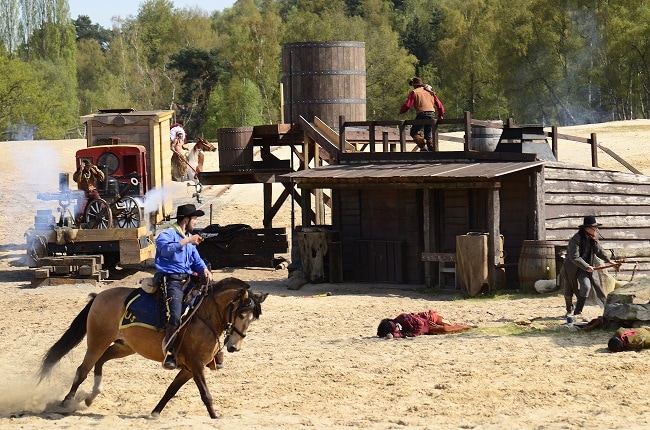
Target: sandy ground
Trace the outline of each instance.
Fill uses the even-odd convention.
[[[550,429],[607,428],[650,428],[650,394],[646,384],[649,352],[610,354],[605,349],[609,331],[580,332],[563,326],[563,299],[558,295],[504,295],[493,298],[463,299],[452,293],[428,293],[417,286],[350,284],[308,284],[298,291],[286,290],[287,270],[257,269],[216,270],[218,277],[235,276],[249,282],[255,290],[269,292],[260,320],[252,325],[242,351],[227,355],[224,369],[208,373],[208,382],[220,420],[210,420],[193,381],[184,386],[156,421],[148,416],[175,375],[154,362],[134,356],[105,365],[104,391],[90,408],[81,405],[65,411],[58,404],[68,390],[85,350],[84,342],[60,363],[50,379],[37,386],[35,376],[41,358],[86,303],[88,294],[118,285],[134,285],[149,270],[129,271],[123,279],[95,287],[87,284],[30,288],[32,272],[25,264],[24,232],[33,224],[36,211],[47,206],[35,197],[38,191],[56,191],[59,171],[73,172],[74,151],[86,144],[81,140],[49,142],[0,143],[0,230],[3,238],[0,244],[0,335],[0,428],[34,429],[124,428],[135,429],[217,428],[230,429],[361,428],[374,429],[427,429],[450,428],[477,429],[529,428]],[[586,137],[597,131],[600,143],[612,149],[649,175],[650,121],[632,121],[561,129],[565,133]],[[403,340],[384,340],[374,337],[380,319],[431,308],[450,320],[478,326],[474,329],[457,335],[427,336]],[[206,187],[204,205],[213,204],[213,221],[223,225],[242,222],[262,227],[261,186]],[[560,160],[589,164],[587,145],[560,143]],[[291,227],[291,206],[285,204],[274,225]],[[191,189],[174,187],[177,203],[191,202]],[[615,169],[620,168],[601,152],[601,165]],[[207,167],[218,168],[217,155],[209,154]],[[90,379],[79,389],[80,398],[91,389]],[[587,308],[588,316],[599,316],[599,308]],[[329,297],[306,297],[330,291]]]

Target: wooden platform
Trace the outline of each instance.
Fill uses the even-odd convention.
[[[58,228],[47,230],[35,230],[30,232],[27,238],[27,243],[39,260],[53,255],[66,254],[81,257],[98,254],[107,254],[111,253],[117,256],[120,263],[124,265],[133,264],[139,264],[155,256],[155,245],[153,241],[153,237],[148,231],[146,225],[138,228],[86,229]]]

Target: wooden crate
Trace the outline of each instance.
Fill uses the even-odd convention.
[[[288,252],[288,243],[285,228],[270,228],[268,229],[248,229],[240,231],[228,244],[209,239],[202,242],[198,247],[199,254],[211,264],[212,268],[235,267],[275,267],[278,261],[274,255]]]

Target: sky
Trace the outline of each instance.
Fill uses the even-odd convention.
[[[80,15],[85,15],[89,16],[91,21],[100,25],[106,28],[112,28],[111,19],[114,16],[125,18],[130,16],[135,17],[143,1],[137,0],[68,0],[71,19],[76,19]],[[236,0],[172,0],[174,7],[178,9],[187,8],[199,8],[208,12],[219,11],[232,6]]]

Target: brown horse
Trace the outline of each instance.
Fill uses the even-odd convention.
[[[201,137],[197,139],[195,144],[186,156],[176,152],[172,154],[172,177],[174,181],[188,181],[198,179],[198,173],[203,171],[204,153],[206,151],[214,152],[218,149],[207,140]]]
[[[204,369],[221,349],[220,336],[225,332],[224,347],[230,352],[239,351],[250,323],[261,316],[261,304],[269,293],[250,293],[248,284],[236,278],[227,278],[218,282],[206,285],[201,289],[200,302],[192,315],[182,324],[177,340],[177,360],[180,370],[152,412],[157,417],[168,402],[186,382],[193,378],[211,418],[216,418],[212,398],[206,383]],[[125,301],[134,288],[116,287],[91,295],[91,299],[84,309],[77,315],[66,332],[45,354],[40,371],[40,380],[49,375],[54,365],[82,341],[87,334],[87,350],[82,363],[77,369],[71,389],[63,400],[64,407],[72,402],[80,385],[94,366],[94,383],[92,391],[85,399],[86,406],[90,406],[97,395],[101,392],[102,368],[108,360],[125,357],[136,353],[151,360],[163,362],[162,346],[164,332],[136,325],[119,327],[126,310]]]

